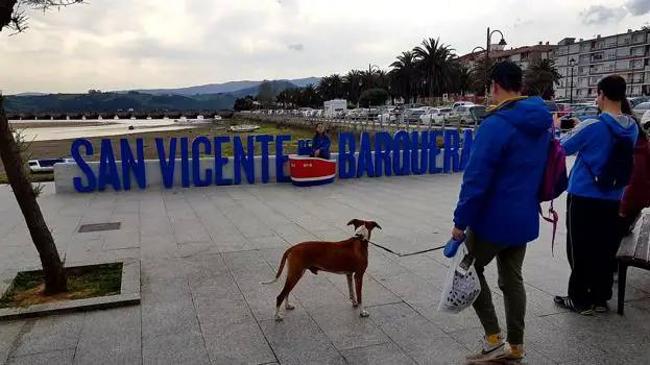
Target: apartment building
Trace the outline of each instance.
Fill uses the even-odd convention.
[[[536,45],[506,49],[502,46],[497,44],[491,45],[489,57],[496,62],[507,61],[505,60],[511,61],[519,65],[524,71],[534,62],[538,60],[552,58],[554,53],[555,45],[550,45],[549,42],[544,43],[540,42]],[[485,57],[484,51],[480,51],[464,55],[459,57],[459,61],[463,64],[472,69],[477,62]]]
[[[625,78],[628,84],[627,94],[631,96],[650,95],[650,28],[645,28],[638,30],[629,30],[625,33],[603,37],[599,35],[595,38],[586,40],[582,39],[566,38],[560,41],[555,49],[554,60],[559,72],[563,77],[556,89],[556,97],[570,97],[572,90],[574,99],[589,98],[596,97],[596,85],[601,78],[610,74],[619,74]],[[571,89],[571,72],[573,68],[573,89]]]

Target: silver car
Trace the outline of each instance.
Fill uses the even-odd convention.
[[[637,105],[632,109],[634,115],[640,120],[643,118],[644,114],[648,111],[650,111],[650,101],[648,102],[644,102]]]

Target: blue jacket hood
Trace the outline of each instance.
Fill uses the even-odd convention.
[[[624,115],[614,115],[607,113],[602,113],[601,118],[610,128],[613,133],[619,137],[629,138],[633,138],[637,133],[637,128],[635,120],[631,116],[623,114]]]
[[[538,135],[549,130],[553,122],[552,116],[542,98],[534,96],[511,102],[495,110],[493,114],[498,116],[506,120],[512,124],[518,129],[530,135]]]

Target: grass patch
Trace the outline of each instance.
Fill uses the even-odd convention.
[[[44,182],[50,182],[54,181],[54,173],[39,173],[37,174],[32,174],[31,173],[30,178],[33,183]],[[9,182],[5,172],[0,172],[0,184],[9,184]]]
[[[66,272],[68,277],[68,292],[49,296],[43,295],[44,283],[42,271],[35,271],[21,272],[16,275],[9,290],[0,299],[0,308],[15,307],[24,307],[39,304],[112,295],[120,294],[121,287],[122,263],[113,263],[97,265],[67,268]]]

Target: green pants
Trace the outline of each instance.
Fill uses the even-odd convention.
[[[503,293],[507,326],[507,339],[510,344],[523,344],[523,340],[525,324],[526,296],[522,274],[522,266],[526,250],[526,245],[515,247],[499,246],[482,240],[469,231],[466,241],[466,245],[470,253],[475,259],[475,265],[481,286],[481,292],[473,306],[484,328],[486,335],[499,334],[500,329],[491,296],[491,292],[484,275],[484,267],[490,263],[495,256],[497,260],[498,274],[498,284]]]

